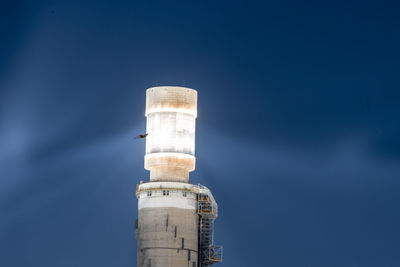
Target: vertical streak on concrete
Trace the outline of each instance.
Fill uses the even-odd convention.
[[[139,210],[138,230],[137,241],[138,239],[137,267],[147,267],[151,264],[151,267],[176,267],[197,266],[198,256],[198,216],[195,210],[174,208],[145,208]],[[166,226],[166,216],[168,216],[168,226]]]

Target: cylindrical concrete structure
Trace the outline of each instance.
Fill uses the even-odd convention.
[[[136,238],[138,242],[137,267],[197,267],[198,261],[198,236],[199,216],[197,213],[197,193],[193,190],[194,186],[189,184],[170,182],[152,182],[139,185],[137,193],[138,202],[138,222],[136,226]]]
[[[184,87],[168,86],[159,86],[147,89],[146,94],[146,104],[147,130],[145,164],[145,169],[150,170],[150,181],[168,181],[189,182],[189,173],[195,169],[195,120],[197,116],[197,92],[192,89]]]
[[[204,267],[221,261],[221,255],[215,252],[219,248],[213,245],[213,221],[217,215],[217,205],[210,191],[205,186],[189,184],[189,173],[195,169],[195,122],[197,114],[197,92],[190,88],[171,86],[160,86],[147,89],[146,94],[146,108],[147,126],[145,168],[150,171],[150,182],[140,183],[137,187],[136,195],[138,199],[138,219],[135,224],[135,234],[138,241],[137,262],[137,267]]]

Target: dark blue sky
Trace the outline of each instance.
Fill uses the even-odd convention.
[[[1,1],[0,9],[0,266],[108,266],[131,267],[136,265],[136,245],[133,228],[137,203],[134,195],[136,182],[149,179],[143,168],[144,142],[131,139],[145,128],[145,89],[158,84],[191,86],[199,91],[199,110],[196,145],[197,167],[190,180],[210,187],[220,206],[220,216],[216,223],[216,242],[224,246],[224,262],[217,266],[330,267],[400,267],[400,124],[400,30],[399,3],[383,1],[257,1],[207,1],[136,1]]]

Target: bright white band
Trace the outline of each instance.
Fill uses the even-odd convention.
[[[146,118],[149,114],[153,113],[164,112],[170,112],[187,114],[191,115],[195,118],[197,118],[197,110],[190,109],[174,108],[168,107],[165,107],[161,108],[152,108],[148,110],[146,110],[145,114]]]
[[[136,195],[138,199],[138,209],[147,208],[158,208],[169,207],[185,209],[196,210],[197,208],[197,194],[203,194],[209,196],[213,203],[216,203],[209,189],[203,186],[186,183],[172,182],[150,182],[139,184],[137,187]]]
[[[138,209],[151,208],[178,208],[183,209],[196,210],[197,206],[196,208],[197,203],[195,198],[191,198],[188,193],[188,197],[178,196],[159,196],[161,197],[153,196],[140,196],[139,200],[138,201]]]
[[[157,157],[175,157],[179,159],[191,159],[195,160],[195,156],[189,154],[173,152],[158,152],[154,153],[149,153],[145,155],[146,158]]]

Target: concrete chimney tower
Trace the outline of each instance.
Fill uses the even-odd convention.
[[[146,94],[146,106],[147,128],[145,164],[145,169],[150,171],[150,182],[140,183],[137,187],[136,195],[138,199],[138,219],[135,223],[135,236],[138,241],[137,262],[137,267],[198,267],[209,266],[222,260],[222,247],[213,245],[213,224],[218,212],[218,207],[209,189],[203,186],[189,183],[189,173],[195,169],[195,122],[197,115],[197,92],[191,88],[171,86],[160,86],[147,89]]]

